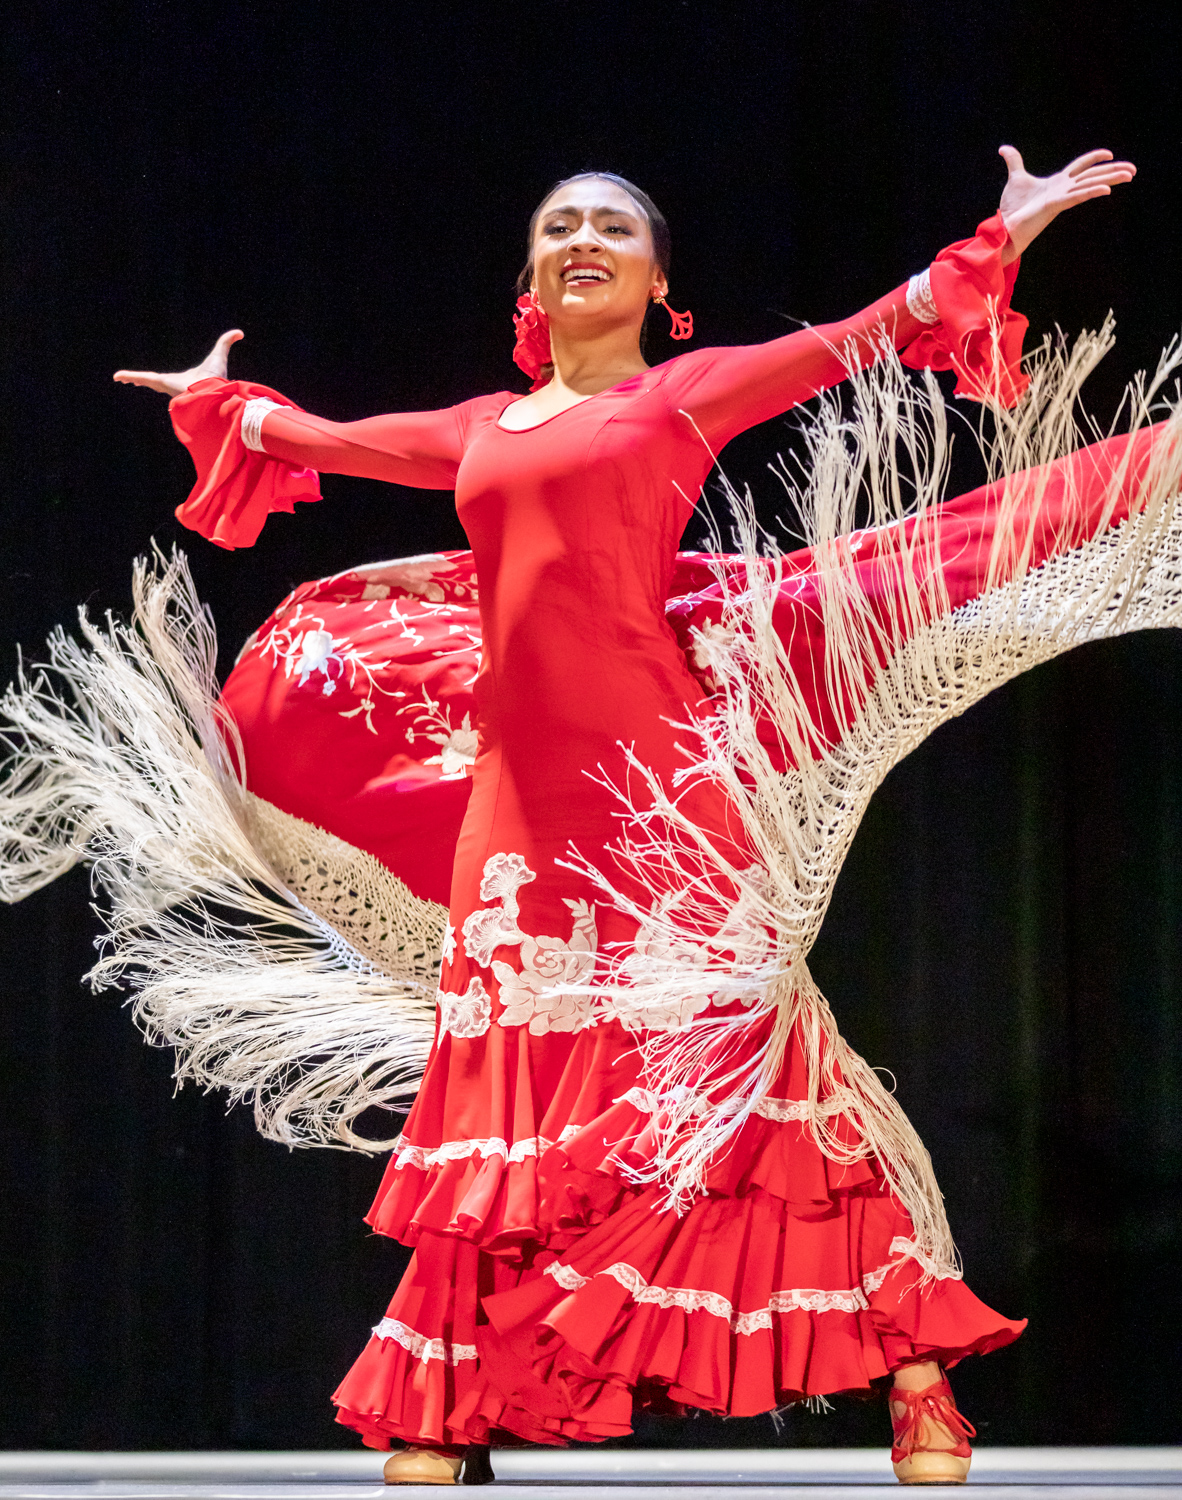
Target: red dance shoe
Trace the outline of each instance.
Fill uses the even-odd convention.
[[[938,1381],[919,1391],[892,1388],[889,1399],[894,1438],[891,1457],[896,1478],[903,1484],[964,1484],[972,1461],[968,1437],[976,1435],[976,1430],[959,1412],[946,1378],[942,1375]],[[950,1446],[931,1446],[951,1439]],[[897,1405],[905,1409],[897,1413]]]

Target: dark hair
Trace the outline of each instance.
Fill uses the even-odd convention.
[[[641,211],[647,221],[652,239],[655,261],[667,277],[671,261],[671,237],[667,222],[651,198],[630,181],[612,172],[586,171],[556,182],[541,200],[530,219],[527,243],[527,260],[518,278],[518,293],[527,293],[533,276],[533,247],[536,225],[545,205],[558,190],[573,183],[588,180],[603,180],[611,183],[626,193]]]

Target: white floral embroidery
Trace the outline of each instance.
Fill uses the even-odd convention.
[[[459,1039],[470,1039],[480,1037],[486,1033],[491,1023],[491,1001],[482,981],[477,975],[470,979],[466,992],[461,994],[440,990],[437,997],[440,1010],[440,1034],[449,1034]]]
[[[687,1313],[704,1311],[729,1321],[733,1333],[744,1335],[773,1328],[772,1316],[798,1310],[814,1313],[837,1311],[851,1313],[865,1310],[870,1306],[863,1291],[857,1288],[836,1290],[801,1288],[788,1289],[771,1293],[767,1307],[737,1314],[732,1303],[721,1294],[703,1289],[662,1287],[649,1284],[634,1267],[619,1261],[598,1274],[611,1276],[641,1305],[654,1305],[664,1309],[676,1308]],[[556,1262],[545,1268],[545,1274],[552,1276],[565,1291],[578,1291],[591,1280],[571,1268]]]
[[[527,1025],[531,1035],[579,1030],[590,1022],[593,996],[555,992],[561,987],[587,984],[593,970],[598,939],[593,907],[586,900],[564,900],[573,916],[570,942],[552,937],[526,935],[521,944],[521,971],[502,961],[493,961],[491,968],[500,985],[500,997],[504,1009],[497,1022],[503,1027]]]
[[[659,900],[639,926],[634,944],[615,964],[621,980],[638,986],[634,1000],[623,986],[616,988],[605,1009],[629,1031],[675,1029],[687,1025],[706,1008],[739,1003],[748,1008],[766,997],[766,983],[754,978],[738,978],[738,974],[757,974],[770,955],[773,940],[761,918],[763,889],[767,883],[767,872],[757,865],[743,871],[745,882],[736,898],[720,915],[716,928],[697,939],[679,932],[677,907],[685,893],[668,893]],[[654,977],[663,981],[654,999]]]
[[[424,765],[440,764],[441,768],[441,780],[463,779],[467,773],[467,768],[474,765],[477,756],[478,738],[476,731],[470,726],[470,715],[466,713],[460,728],[441,734],[433,733],[426,736],[442,747],[441,754],[424,759]]]
[[[467,955],[482,967],[491,967],[493,951],[500,946],[515,946],[525,941],[525,935],[518,926],[519,905],[516,894],[521,886],[536,879],[535,873],[529,870],[522,856],[512,853],[497,853],[486,860],[479,892],[482,901],[500,901],[500,905],[472,912],[465,920],[462,927]]]
[[[372,1329],[372,1335],[380,1340],[394,1339],[414,1357],[425,1363],[435,1359],[450,1365],[478,1358],[475,1345],[450,1344],[439,1338],[429,1338],[397,1320],[387,1317]]]
[[[592,987],[599,945],[594,905],[584,899],[563,899],[573,918],[570,939],[522,932],[517,891],[537,878],[519,853],[499,852],[486,861],[479,890],[481,899],[492,904],[469,914],[462,924],[465,951],[479,966],[490,969],[499,984],[503,1012],[496,1019],[502,1027],[526,1025],[532,1035],[573,1031],[614,1019],[629,1031],[678,1029],[710,1006],[738,1003],[748,1007],[764,997],[765,984],[752,977],[733,978],[736,966],[744,977],[764,972],[772,941],[761,919],[760,869],[744,871],[744,885],[709,936],[697,941],[680,938],[668,909],[681,898],[674,892],[661,899],[650,919],[641,924],[636,940],[612,966],[621,983],[613,983],[609,991]],[[517,964],[494,959],[495,950],[509,945],[521,949]],[[653,974],[670,976],[654,998]]]
[[[446,927],[441,952],[441,962],[450,963],[454,956],[456,949],[456,943],[455,939],[456,931],[454,926],[448,923]]]
[[[538,877],[528,867],[520,854],[502,852],[492,856],[486,861],[479,890],[480,898],[486,901],[501,900],[508,915],[515,921],[520,912],[516,894],[522,886],[532,882]]]
[[[500,999],[504,1008],[496,1023],[504,1027],[526,1025],[531,1035],[574,1031],[593,1023],[591,996],[558,993],[563,987],[587,984],[594,968],[598,938],[593,905],[583,899],[563,901],[572,914],[572,932],[569,941],[555,937],[526,935],[519,927],[518,889],[537,878],[520,854],[500,852],[487,859],[480,887],[480,899],[501,904],[470,914],[463,924],[466,953],[484,967],[490,967],[500,986]],[[520,947],[520,968],[493,958],[494,949],[503,945]]]
[[[366,726],[370,732],[377,733],[372,718],[376,694],[381,697],[402,699],[406,693],[383,688],[374,674],[389,667],[389,660],[372,660],[370,653],[360,649],[347,637],[337,637],[327,627],[323,617],[309,615],[306,622],[313,628],[304,628],[304,607],[302,603],[280,617],[256,643],[260,655],[282,665],[286,678],[298,673],[298,686],[304,686],[314,674],[323,674],[322,694],[331,697],[344,682],[352,689],[364,691],[367,695],[355,708],[341,711],[341,717],[352,718],[364,713]]]
[[[475,911],[466,918],[462,927],[466,954],[481,966],[487,968],[491,966],[493,952],[497,947],[515,944],[523,938],[515,922],[511,922],[502,908],[494,907]]]
[[[326,679],[321,691],[327,696],[334,692],[336,687],[329,668],[336,665],[339,674],[343,666],[343,659],[335,648],[337,644],[330,632],[324,629],[306,631],[293,645],[293,652],[300,652],[293,663],[289,657],[288,676],[293,671],[299,674],[298,685],[303,687],[313,672],[323,673]]]

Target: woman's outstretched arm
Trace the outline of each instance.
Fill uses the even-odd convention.
[[[389,414],[346,423],[333,422],[304,412],[271,388],[226,379],[229,348],[244,335],[235,328],[222,334],[202,363],[182,372],[119,370],[114,379],[169,394],[174,431],[189,450],[197,469],[197,483],[177,514],[181,522],[226,548],[252,545],[270,512],[292,510],[295,502],[320,499],[318,473],[329,472],[380,479],[416,488],[453,489],[474,402],[437,411]]]
[[[251,449],[296,468],[383,479],[413,487],[451,489],[462,452],[461,408],[389,414],[352,422],[334,422],[303,411],[274,392],[252,398],[248,383],[227,381],[229,349],[245,336],[240,328],[223,332],[201,364],[176,373],[121,369],[112,377],[118,382],[142,386],[168,395],[179,437],[189,446],[190,407],[216,402],[218,419],[231,429],[237,423]],[[252,400],[268,409],[245,412]]]
[[[1008,307],[1021,253],[1058,214],[1092,198],[1108,195],[1115,184],[1130,181],[1136,170],[1131,163],[1114,161],[1109,150],[1090,151],[1047,179],[1026,173],[1020,154],[1009,146],[1000,148],[1009,172],[998,213],[978,227],[977,236],[946,248],[930,268],[847,320],[803,329],[764,344],[700,350],[673,361],[665,384],[670,399],[689,415],[715,450],[737,433],[792,408],[845,378],[851,363],[863,366],[880,357],[884,339],[903,352],[904,362],[916,367],[955,368],[960,378],[956,393],[1013,402],[1025,387],[1019,366],[1025,321]]]

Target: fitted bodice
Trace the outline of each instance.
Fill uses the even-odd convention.
[[[638,375],[526,431],[507,431],[496,424],[505,400],[491,397],[474,422],[456,478],[457,511],[473,549],[479,579],[485,654],[477,687],[482,740],[511,747],[516,735],[561,734],[583,742],[629,740],[643,727],[637,719],[677,713],[701,696],[663,615],[677,546],[711,458],[689,420],[669,408],[660,369]]]

